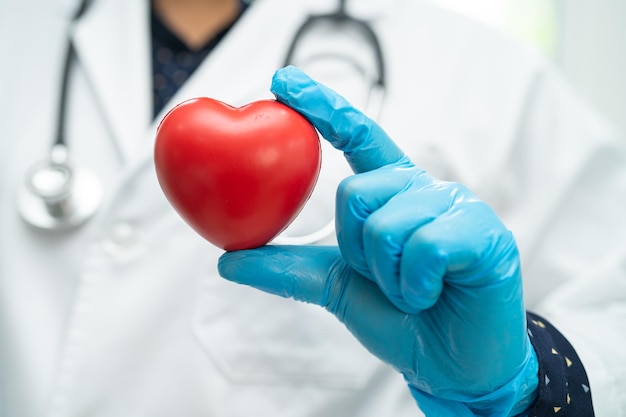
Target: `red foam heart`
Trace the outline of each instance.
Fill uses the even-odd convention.
[[[157,131],[154,154],[157,177],[164,194],[175,209],[192,228],[211,243],[228,251],[262,246],[282,232],[295,218],[310,196],[316,183],[321,165],[321,150],[318,136],[313,126],[299,113],[278,101],[262,100],[237,108],[211,98],[196,98],[177,105],[162,120]]]

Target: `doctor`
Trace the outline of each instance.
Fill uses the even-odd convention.
[[[275,298],[218,278],[217,265],[220,252],[194,234],[170,208],[156,182],[151,157],[156,124],[167,109],[186,98],[205,95],[236,105],[271,96],[267,80],[280,65],[295,31],[309,13],[325,13],[336,8],[335,2],[256,0],[241,16],[235,2],[185,2],[191,15],[221,16],[203,36],[220,39],[191,75],[160,109],[152,104],[157,100],[153,62],[161,62],[151,47],[159,22],[184,44],[195,45],[168,6],[152,7],[149,1],[94,0],[79,21],[69,23],[72,13],[62,1],[0,3],[0,40],[4,59],[0,71],[0,156],[0,416],[224,416],[228,415],[341,416],[416,415],[415,403],[401,375],[372,356],[330,315],[315,306]],[[619,264],[609,260],[598,275],[587,274],[623,240],[626,159],[622,142],[591,109],[587,108],[543,61],[476,24],[424,2],[360,0],[347,5],[356,16],[370,19],[385,51],[388,87],[379,121],[414,163],[440,179],[460,181],[491,205],[516,237],[522,259],[527,307],[545,315],[569,339],[587,370],[597,416],[614,416],[624,409],[624,321],[620,311],[626,298]],[[76,51],[68,96],[66,139],[73,161],[92,170],[102,183],[103,201],[95,215],[80,228],[50,234],[27,225],[16,210],[16,196],[31,165],[47,155],[54,141],[60,84],[68,32]],[[324,173],[309,206],[289,233],[296,236],[317,230],[333,218],[335,187],[351,171],[338,151],[325,151]],[[316,66],[324,81],[362,108],[364,87],[341,64]],[[310,40],[322,49],[344,45],[333,37]],[[208,13],[194,10],[208,4],[217,8]],[[332,235],[321,243],[334,243]]]

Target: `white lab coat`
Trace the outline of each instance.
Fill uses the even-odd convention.
[[[68,141],[74,161],[93,170],[104,183],[105,203],[88,225],[71,233],[45,234],[22,223],[14,206],[15,196],[28,167],[47,154],[53,140],[69,2],[43,1],[0,3],[0,157],[0,413],[1,417],[280,416],[413,416],[419,414],[400,375],[369,355],[333,317],[317,307],[278,298],[219,279],[215,263],[221,252],[192,232],[169,206],[157,185],[151,155],[157,118],[151,122],[150,60],[147,1],[97,0],[72,31],[79,62],[72,77],[69,104]],[[463,182],[494,207],[517,236],[523,258],[527,304],[563,329],[587,365],[598,417],[625,415],[626,274],[623,253],[617,253],[598,271],[601,258],[625,239],[626,159],[621,141],[539,58],[459,16],[418,1],[352,2],[355,15],[371,18],[383,45],[388,73],[388,93],[379,121],[415,162],[441,178]],[[169,104],[204,94],[237,106],[269,96],[270,77],[281,62],[293,34],[307,13],[332,11],[334,1],[257,0]],[[315,196],[295,227],[324,224],[332,213],[332,190],[347,168],[337,151],[324,149],[324,173]],[[357,103],[361,98],[351,82],[327,82]]]

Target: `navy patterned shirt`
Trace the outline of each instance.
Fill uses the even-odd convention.
[[[527,313],[528,326],[528,332],[539,361],[539,393],[534,405],[525,415],[532,417],[554,416],[559,417],[590,417],[594,416],[590,386],[585,369],[574,349],[561,333],[545,319],[533,313]]]
[[[153,79],[153,116],[155,118],[172,97],[198,67],[204,59],[215,47],[235,24],[248,6],[246,2],[242,2],[239,16],[230,24],[198,50],[191,50],[172,32],[166,26],[152,8],[151,11],[152,62]]]

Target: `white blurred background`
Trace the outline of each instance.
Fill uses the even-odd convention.
[[[622,134],[626,138],[626,0],[433,0],[442,5],[469,15],[501,30],[523,42],[544,52],[562,71],[580,93],[621,130]]]

